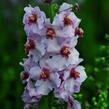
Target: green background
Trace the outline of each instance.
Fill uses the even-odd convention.
[[[109,60],[109,59],[103,63],[98,60],[102,58],[101,57],[105,58],[107,54],[102,54],[105,52],[100,51],[101,44],[102,45],[108,45],[108,43],[105,38],[105,34],[109,34],[109,0],[79,0],[81,4],[81,8],[79,12],[77,13],[78,17],[82,19],[81,26],[84,30],[85,31],[84,38],[80,39],[78,45],[77,49],[78,49],[80,53],[80,57],[84,58],[84,62],[82,63],[86,68],[88,78],[83,84],[81,90],[80,95],[75,95],[76,98],[82,103],[83,109],[109,109],[109,107],[101,108],[103,107],[97,107],[95,106],[97,105],[93,103],[94,96],[99,102],[99,95],[103,92],[105,92],[109,90],[108,82],[109,80],[107,74],[109,75],[109,71],[104,71],[103,68],[109,68],[108,64]],[[29,4],[37,5],[34,1],[36,0],[0,0],[0,108],[3,109],[22,109],[23,107],[23,103],[21,99],[21,94],[23,93],[24,87],[20,79],[20,73],[22,69],[19,63],[25,55],[24,50],[24,44],[26,40],[26,35],[24,31],[22,22],[23,16],[24,13],[23,8]],[[109,95],[107,93],[107,95],[104,102],[109,106],[107,99]],[[44,105],[40,108],[45,109],[46,109]],[[106,51],[104,51],[109,53],[109,49],[106,49]],[[99,104],[100,106],[104,105],[103,103]],[[98,95],[95,93],[99,92],[99,94]],[[64,0],[60,0],[61,3]],[[44,7],[41,8],[44,10]],[[101,58],[96,58],[96,57],[100,57]]]

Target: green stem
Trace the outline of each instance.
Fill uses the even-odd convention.
[[[52,101],[53,99],[52,94],[51,92],[48,96],[48,109],[52,109]]]
[[[50,17],[51,23],[53,20],[53,11],[52,4],[50,4]]]

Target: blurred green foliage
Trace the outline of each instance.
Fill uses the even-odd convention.
[[[79,40],[78,49],[80,52],[82,58],[84,58],[84,62],[82,63],[86,68],[88,78],[84,83],[82,86],[81,91],[79,94],[74,95],[74,97],[78,99],[81,102],[83,109],[109,109],[109,55],[109,35],[106,35],[106,39],[104,38],[105,34],[109,34],[109,0],[79,0],[81,7],[80,11],[76,14],[82,19],[81,26],[84,29],[85,33],[84,38]],[[23,91],[24,88],[22,84],[19,76],[22,69],[19,65],[19,63],[25,55],[24,52],[24,45],[26,38],[26,36],[23,29],[22,19],[24,14],[23,9],[27,4],[31,4],[36,5],[35,0],[10,0],[4,1],[6,0],[0,0],[0,73],[1,71],[0,78],[0,108],[3,109],[21,109],[23,108],[23,104],[21,99],[21,95]],[[48,102],[46,97],[42,99],[41,104],[42,104],[40,108],[43,109],[49,109],[47,105]],[[45,5],[41,6],[42,10],[46,11],[48,17],[49,15],[49,8],[47,9]],[[57,2],[62,2],[66,0],[64,0],[60,0]],[[72,0],[73,4],[77,0]],[[52,12],[52,16],[56,15]],[[54,107],[51,109],[55,109]]]

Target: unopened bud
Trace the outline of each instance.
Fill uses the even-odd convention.
[[[29,76],[29,73],[24,71],[22,71],[20,75],[21,79],[23,80],[27,80]]]
[[[77,35],[81,37],[83,37],[84,33],[83,29],[78,27],[75,29],[75,35]]]
[[[74,8],[75,11],[79,11],[80,9],[80,5],[77,3],[76,3],[73,8]]]

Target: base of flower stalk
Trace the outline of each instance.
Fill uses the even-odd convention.
[[[49,95],[45,96],[42,97],[39,103],[39,108],[38,109],[66,109],[67,107],[67,103],[61,100],[56,99],[53,93],[54,92],[50,92]],[[37,109],[38,108],[31,108],[33,109]]]

